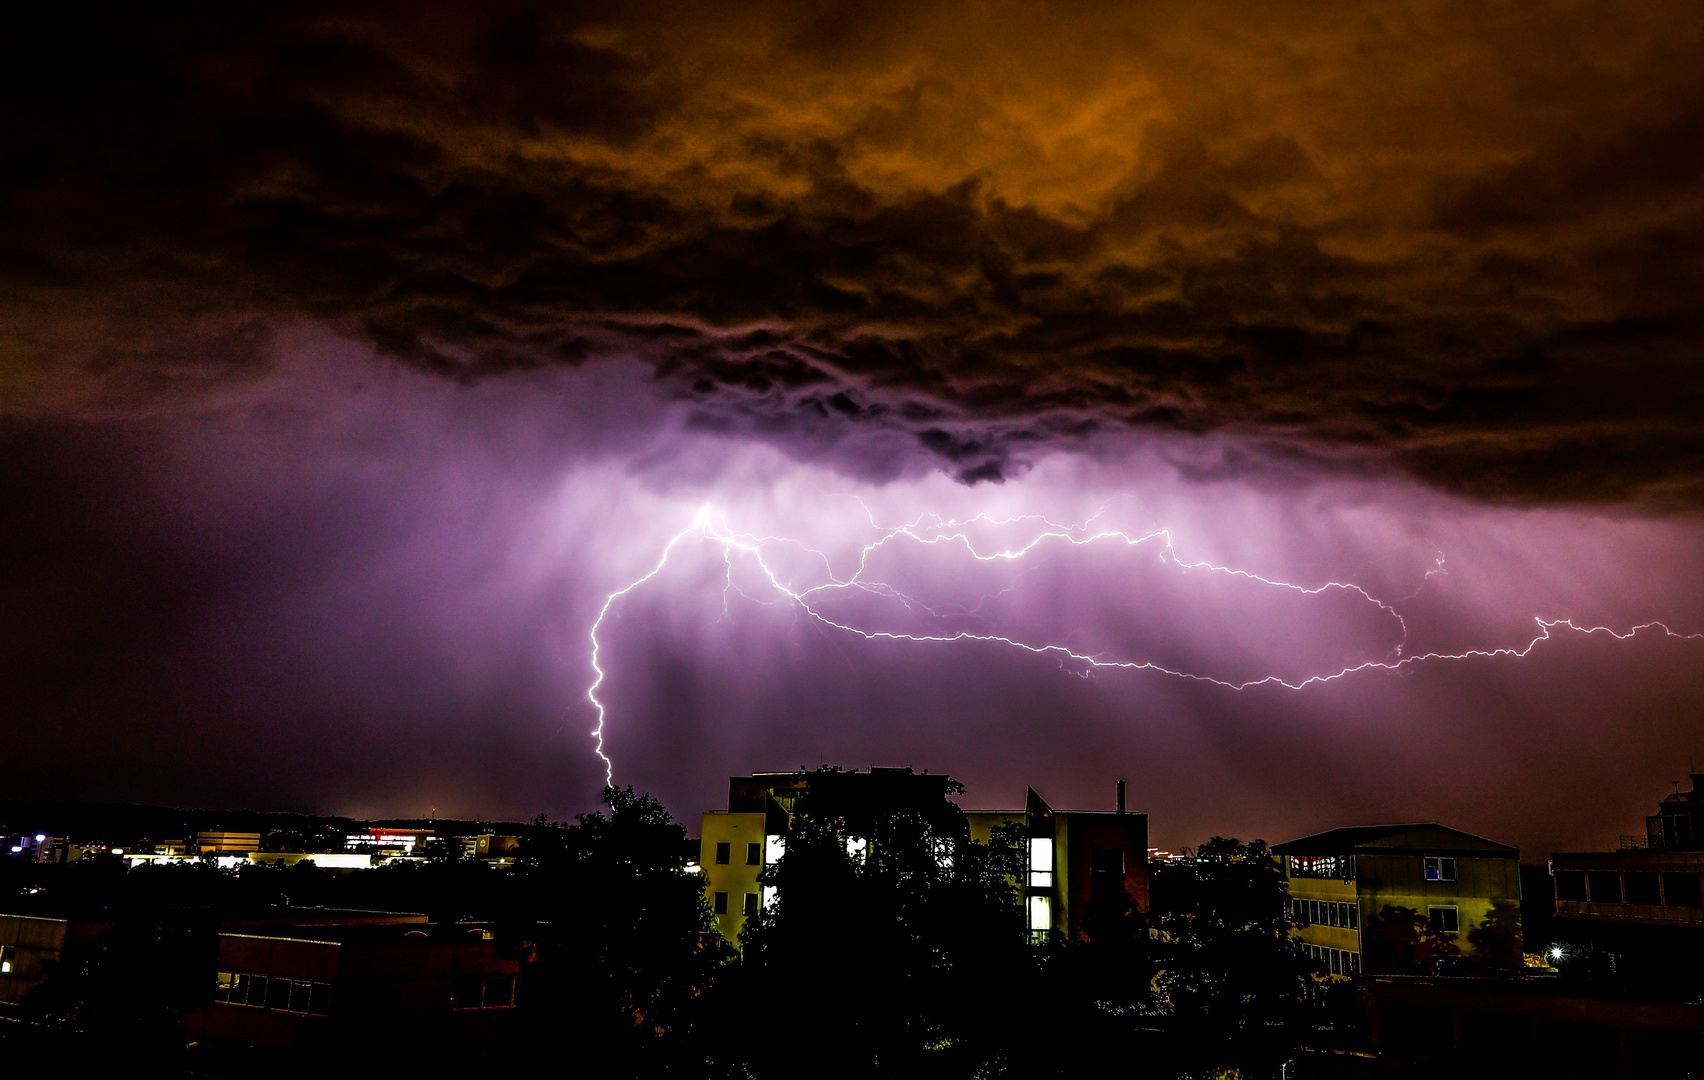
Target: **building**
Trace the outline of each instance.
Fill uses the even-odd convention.
[[[874,818],[905,810],[918,816],[936,837],[964,836],[985,844],[1002,825],[1018,829],[1029,867],[1024,881],[1012,883],[1026,910],[1026,925],[1039,941],[1054,935],[1075,938],[1086,936],[1091,912],[1103,910],[1115,916],[1131,909],[1146,913],[1148,902],[1147,815],[1125,813],[1120,781],[1117,807],[1110,811],[1057,811],[1032,790],[1023,809],[962,812],[948,797],[960,787],[947,774],[915,773],[905,768],[874,768],[866,772],[760,773],[730,778],[728,809],[706,812],[701,819],[700,865],[719,933],[736,945],[748,919],[758,914],[770,899],[758,875],[785,853],[785,837],[798,799],[809,789],[814,805],[826,805],[849,822],[848,853],[855,856],[868,849],[867,835],[875,831]]]
[[[1676,791],[1659,802],[1658,813],[1647,818],[1644,836],[1623,836],[1617,850],[1552,853],[1550,866],[1555,895],[1553,933],[1564,956],[1580,960],[1593,953],[1629,982],[1664,987],[1687,997],[1704,991],[1704,898],[1704,774],[1692,774],[1689,792]]]
[[[257,832],[221,831],[204,831],[197,833],[194,842],[194,851],[199,855],[241,855],[260,850],[261,834]]]
[[[0,1010],[16,1009],[28,992],[45,981],[68,944],[97,938],[110,928],[110,922],[98,919],[74,919],[0,913]]]
[[[1392,1077],[1443,1076],[1661,1078],[1696,1076],[1699,1061],[1704,1060],[1704,1005],[1611,999],[1578,995],[1551,978],[1458,978],[1371,977],[1358,987],[1369,1047],[1378,1059],[1374,1075]],[[1302,1075],[1334,1075],[1320,1068]]]
[[[473,1046],[491,1039],[514,1006],[521,958],[516,950],[500,947],[485,928],[463,924],[428,925],[423,922],[394,925],[321,923],[296,926],[261,926],[242,933],[220,933],[212,1003],[187,1019],[191,1036],[212,1044],[283,1049],[312,1049],[370,1040],[376,1032],[399,1042],[429,1037],[434,1046]]]
[[[1435,823],[1340,828],[1277,845],[1272,850],[1284,868],[1297,935],[1315,959],[1334,974],[1350,976],[1365,972],[1412,973],[1458,957],[1471,957],[1491,967],[1514,968],[1521,963],[1518,849]]]
[[[410,856],[416,853],[416,849],[434,837],[434,830],[428,829],[373,827],[359,833],[351,834],[346,837],[345,846],[352,851],[391,856]]]
[[[1126,812],[1124,781],[1118,781],[1113,811],[1056,810],[1032,789],[1028,789],[1024,811],[969,811],[971,838],[986,842],[998,826],[1023,825],[1028,867],[1026,880],[1021,884],[1027,928],[1038,943],[1056,935],[1073,941],[1087,936],[1092,914],[1102,904],[1114,918],[1130,909],[1144,914],[1149,910],[1148,829],[1147,814]]]

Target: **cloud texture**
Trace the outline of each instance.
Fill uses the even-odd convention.
[[[872,439],[908,442],[967,482],[1013,476],[1051,449],[1089,447],[1131,429],[1211,431],[1353,468],[1395,465],[1474,497],[1695,506],[1704,492],[1704,381],[1697,377],[1704,261],[1704,25],[1684,6],[1593,3],[528,4],[49,6],[23,13],[0,46],[9,165],[0,181],[0,270],[5,280],[0,387],[22,415],[135,411],[203,395],[264,365],[269,335],[305,317],[454,379],[611,356],[642,358],[705,429],[751,434],[866,475],[892,475],[896,459],[865,453]]]

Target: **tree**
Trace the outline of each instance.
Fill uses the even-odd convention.
[[[795,1073],[808,1060],[815,1075],[895,1076],[988,1074],[1013,1056],[1022,1029],[1004,1008],[990,1007],[989,991],[1035,972],[1035,957],[1024,941],[1022,912],[1013,883],[1022,866],[1019,830],[1001,830],[988,843],[972,842],[963,812],[945,797],[963,789],[906,773],[860,776],[826,768],[807,775],[786,827],[783,855],[759,879],[775,892],[761,915],[748,925],[737,975],[718,991],[733,1031],[737,1010],[755,1005],[765,1020],[761,1037],[743,1048],[746,1064],[757,1077]]]
[[[1492,908],[1478,926],[1466,935],[1472,950],[1469,958],[1477,965],[1493,968],[1516,968],[1522,966],[1522,954],[1520,909],[1517,900],[1493,900]]]
[[[696,854],[681,827],[651,795],[610,787],[603,794],[609,811],[580,815],[575,825],[542,832],[530,843],[518,872],[526,894],[525,907],[546,919],[536,930],[541,942],[539,965],[529,978],[531,1000],[520,1002],[534,1016],[534,1028],[559,1044],[566,1026],[586,1057],[622,1063],[628,1076],[666,1070],[698,1053],[693,1035],[701,998],[727,956],[703,897],[703,877],[688,870]]]
[[[1361,934],[1364,968],[1369,974],[1433,974],[1439,961],[1453,960],[1461,955],[1454,938],[1432,929],[1427,915],[1410,907],[1386,905],[1379,913],[1365,920]]]
[[[1241,844],[1237,840],[1215,837],[1199,847],[1194,859],[1156,864],[1153,871],[1151,920],[1155,930],[1155,985],[1174,1028],[1204,1041],[1207,1049],[1226,1048],[1271,1024],[1297,1023],[1307,998],[1309,964],[1290,935],[1285,878],[1262,840]]]

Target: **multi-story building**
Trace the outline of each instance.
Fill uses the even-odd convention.
[[[1027,790],[1026,807],[1021,811],[969,811],[971,838],[985,842],[1000,825],[1022,824],[1027,848],[1027,876],[1020,886],[1024,899],[1026,927],[1038,943],[1056,935],[1072,940],[1087,936],[1092,911],[1104,904],[1114,918],[1129,909],[1146,914],[1149,907],[1148,832],[1147,814],[1126,812],[1124,781],[1118,781],[1115,809],[1111,811],[1056,810],[1032,789]]]
[[[414,925],[319,925],[220,934],[212,1004],[189,1018],[190,1033],[209,1042],[261,1047],[295,1048],[331,1045],[342,1038],[382,1031],[396,1039],[431,1037],[435,1045],[455,1046],[483,1042],[493,1035],[493,1024],[513,1009],[520,963],[513,951],[500,948],[483,927],[420,924]]]
[[[1476,954],[1493,966],[1514,967],[1520,963],[1519,849],[1434,823],[1341,828],[1276,845],[1272,850],[1284,868],[1297,935],[1312,956],[1334,974],[1350,976],[1364,971],[1401,973],[1447,954]],[[1477,941],[1468,940],[1474,930],[1481,930]]]
[[[261,836],[260,832],[237,832],[220,830],[218,831],[203,831],[196,834],[194,848],[198,855],[242,855],[260,850]]]
[[[1689,996],[1704,986],[1704,900],[1704,774],[1691,775],[1692,791],[1676,791],[1659,802],[1658,813],[1647,818],[1644,836],[1623,836],[1617,850],[1552,853],[1551,868],[1556,898],[1553,931],[1564,958],[1592,952],[1613,955],[1613,966],[1631,981],[1650,987],[1667,984]]]
[[[719,933],[735,944],[749,919],[761,911],[770,898],[758,875],[785,853],[785,838],[796,802],[808,787],[816,800],[826,800],[854,826],[859,819],[903,809],[916,814],[939,837],[962,835],[985,844],[1000,826],[1017,826],[1029,866],[1023,880],[1012,884],[1026,911],[1026,925],[1039,940],[1054,934],[1074,938],[1085,936],[1091,910],[1146,912],[1148,906],[1147,817],[1124,811],[1122,781],[1115,811],[1056,811],[1031,789],[1025,809],[962,811],[947,798],[957,786],[950,776],[876,767],[867,772],[763,773],[731,778],[728,810],[705,812],[701,824],[700,864]],[[856,856],[869,841],[855,835],[848,840],[848,853]]]
[[[103,918],[60,918],[15,914],[0,914],[0,1010],[17,1006],[29,991],[40,984],[49,976],[68,944],[81,940],[93,940],[110,928],[110,920]]]

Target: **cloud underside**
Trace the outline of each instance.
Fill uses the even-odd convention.
[[[458,379],[620,355],[645,360],[703,424],[854,459],[870,438],[904,439],[967,481],[999,480],[1054,447],[1085,447],[1135,429],[1230,433],[1282,453],[1407,471],[1479,498],[1695,506],[1704,500],[1704,381],[1699,378],[1704,257],[1704,24],[1687,10],[1577,5],[1020,5],[503,5],[374,8],[93,8],[35,13],[0,45],[8,151],[0,250],[6,295],[0,383],[16,410],[136,407],[193,394],[262,365],[271,327],[308,317],[371,341],[380,352]]]

